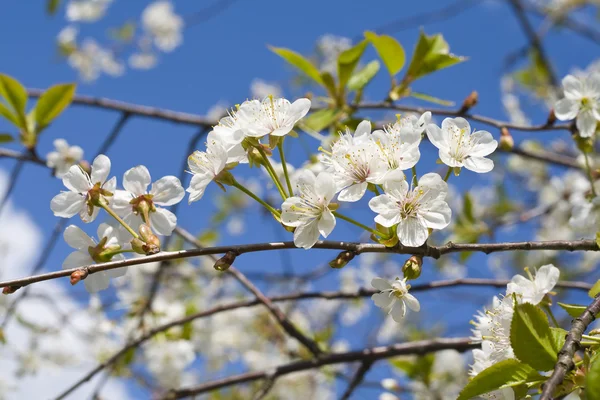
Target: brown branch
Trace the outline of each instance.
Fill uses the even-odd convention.
[[[450,242],[442,246],[430,246],[426,245],[416,248],[399,245],[390,248],[380,244],[337,241],[319,241],[312,247],[316,249],[347,250],[357,254],[364,253],[382,253],[420,255],[437,259],[446,254],[465,252],[480,252],[487,254],[498,252],[524,250],[522,251],[545,250],[580,251],[600,251],[595,240],[557,240],[553,241],[542,241],[490,243],[466,243],[458,244]],[[70,276],[73,272],[83,272],[88,275],[93,273],[152,262],[187,258],[226,253],[230,251],[240,255],[246,253],[291,249],[298,249],[292,241],[285,242],[260,243],[252,244],[208,247],[206,248],[164,252],[144,257],[134,258],[84,266],[0,282],[0,288],[9,287],[15,290],[33,283]]]
[[[0,158],[9,158],[26,161],[46,166],[46,161],[40,158],[35,155],[28,153],[23,153],[16,151],[4,148],[0,148]]]
[[[198,319],[206,318],[219,313],[261,305],[259,299],[253,299],[222,305],[178,319],[152,329],[126,345],[112,356],[92,370],[60,395],[56,399],[62,399],[83,384],[91,379],[99,372],[115,363],[121,357],[133,348],[137,347],[153,337],[174,327],[183,325]],[[270,301],[274,303],[280,302],[299,301],[314,299],[330,300],[343,299],[352,299],[368,297],[378,291],[363,288],[353,292],[304,292],[271,297]],[[416,292],[460,286],[474,286],[505,287],[509,281],[503,280],[468,278],[462,279],[444,280],[415,285],[411,286],[411,292]],[[588,291],[592,285],[584,282],[557,282],[556,288],[563,288]]]
[[[368,371],[369,371],[373,364],[373,361],[366,361],[362,362],[349,384],[346,390],[341,397],[340,400],[348,400],[356,388],[360,385]]]
[[[334,353],[323,356],[317,359],[293,362],[279,366],[269,371],[257,371],[244,373],[201,384],[193,387],[170,391],[162,398],[167,400],[184,398],[197,395],[230,386],[265,379],[272,379],[296,372],[318,368],[328,365],[360,361],[372,363],[379,360],[401,355],[407,355],[411,354],[421,355],[442,350],[451,349],[463,352],[479,347],[479,344],[472,344],[469,338],[442,338],[436,339],[419,341],[365,349],[343,353]]]
[[[568,371],[574,368],[574,363],[573,358],[576,352],[579,348],[583,333],[595,318],[600,311],[600,295],[597,295],[593,301],[581,315],[573,320],[571,328],[568,333],[564,344],[558,355],[557,361],[551,376],[543,386],[540,400],[548,400],[552,399],[553,392],[563,381]]]

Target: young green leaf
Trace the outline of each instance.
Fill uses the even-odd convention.
[[[543,378],[530,366],[515,359],[508,359],[499,362],[487,368],[474,377],[463,389],[459,395],[458,400],[468,400],[474,397],[500,389],[505,388],[512,387],[535,381]]]
[[[331,125],[336,121],[338,117],[339,111],[335,109],[331,109],[327,108],[315,112],[304,118],[301,124],[301,127],[312,132],[319,132]]]
[[[450,53],[448,44],[441,34],[427,36],[422,30],[407,71],[405,80],[409,82],[413,81],[423,76],[464,61],[466,58]]]
[[[378,35],[375,33],[368,31],[364,33],[365,38],[371,42],[388,70],[390,75],[392,77],[398,73],[403,67],[405,63],[405,52],[401,44],[392,37],[387,35]]]
[[[37,103],[34,109],[34,118],[37,131],[40,132],[52,122],[71,102],[75,93],[76,85],[74,84],[59,84],[51,87],[42,94]]]
[[[359,71],[354,74],[348,81],[347,85],[348,89],[357,91],[363,89],[376,75],[380,69],[380,65],[379,61],[375,60],[369,63],[363,68]]]
[[[600,278],[592,287],[589,291],[588,294],[591,298],[595,298],[600,292]]]
[[[0,144],[10,143],[10,142],[14,141],[14,139],[12,135],[5,133],[0,133]]]
[[[20,127],[20,122],[17,116],[7,108],[4,104],[0,103],[0,115],[7,119],[10,122],[17,127]]]
[[[26,113],[25,111],[28,97],[26,89],[16,79],[4,74],[0,74],[0,94],[12,109],[19,122],[19,127],[26,129]]]
[[[46,5],[46,11],[48,15],[54,15],[58,9],[58,8],[60,4],[60,0],[47,0]]]
[[[331,73],[325,71],[320,74],[323,82],[323,85],[326,89],[332,98],[335,98],[337,95],[337,89],[335,83],[335,81]]]
[[[337,63],[339,82],[339,87],[343,89],[351,76],[359,62],[362,55],[368,44],[369,43],[364,40],[359,43],[351,48],[346,50],[340,54],[338,58]]]
[[[558,302],[557,304],[562,308],[571,316],[575,318],[580,316],[585,310],[588,307],[584,305],[569,304]]]
[[[566,340],[567,331],[561,328],[551,327],[551,337],[553,344],[553,346],[557,354],[558,354],[564,345],[564,344]]]
[[[546,315],[540,308],[529,303],[516,305],[511,324],[510,341],[516,357],[523,362],[528,364],[537,370],[546,371],[550,370],[554,367],[557,356],[557,352],[554,347],[551,330]]]
[[[447,100],[442,99],[423,93],[412,91],[411,90],[410,95],[410,96],[418,99],[426,101],[431,103],[440,105],[448,107],[454,106],[455,104],[454,102]]]
[[[589,368],[588,372],[586,376],[585,392],[585,396],[586,400],[600,400],[600,357],[594,357]]]
[[[269,46],[269,49],[281,57],[290,64],[305,74],[312,79],[317,83],[322,86],[324,86],[324,83],[321,77],[321,75],[317,67],[312,64],[313,63],[298,53],[288,49],[284,48],[280,48]]]

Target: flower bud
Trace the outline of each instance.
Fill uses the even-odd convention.
[[[146,255],[144,254],[146,254],[144,250],[143,251],[144,242],[138,238],[133,238],[130,243],[132,247],[132,249],[138,254]]]
[[[514,147],[514,140],[510,132],[506,127],[502,127],[501,130],[501,135],[499,143],[500,150],[501,149],[505,151],[509,151],[513,149]]]
[[[225,271],[231,267],[237,256],[237,254],[236,253],[232,251],[228,251],[225,255],[216,261],[213,268],[219,271]]]
[[[215,177],[214,181],[217,183],[224,185],[231,186],[235,183],[235,179],[232,174],[228,171],[227,170],[223,170]]]
[[[578,135],[579,134],[575,134],[574,133],[573,138],[579,150],[586,154],[593,152],[594,148],[593,138],[592,137],[584,138]]]
[[[417,255],[413,255],[406,261],[402,269],[404,276],[407,280],[413,280],[418,278],[421,274],[423,261],[422,257]]]
[[[153,233],[151,229],[148,225],[143,224],[139,226],[139,231],[141,239],[144,243],[142,246],[142,250],[144,251],[146,255],[156,254],[156,253],[160,252],[160,247],[161,243],[157,236]]]
[[[459,113],[463,113],[467,112],[470,108],[474,107],[478,102],[478,95],[477,91],[472,91],[469,96],[466,97],[459,111]]]
[[[88,276],[88,274],[87,270],[81,269],[82,270],[77,270],[72,273],[70,277],[70,281],[71,285],[75,285],[76,284],[80,281],[84,279]]]
[[[11,294],[17,291],[20,287],[18,286],[7,286],[3,288],[2,293],[6,295]]]
[[[335,259],[328,263],[331,268],[337,269],[340,269],[347,265],[355,256],[356,254],[352,251],[341,251]]]
[[[547,126],[553,126],[556,121],[556,116],[553,108],[552,108],[549,113],[546,123]]]
[[[389,391],[398,391],[400,390],[400,386],[396,380],[392,378],[386,378],[381,381],[381,386],[385,389]]]

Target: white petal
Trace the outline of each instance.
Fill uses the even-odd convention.
[[[127,269],[128,268],[124,267],[123,268],[109,269],[111,270],[104,271],[108,276],[110,278],[117,278],[123,276],[127,273]],[[114,259],[112,260],[117,260],[117,256],[116,256],[112,258]]]
[[[54,147],[60,152],[67,151],[69,147],[68,143],[65,139],[59,138],[60,139],[55,139],[53,142]]]
[[[535,277],[535,283],[537,288],[547,293],[552,290],[558,281],[560,274],[560,270],[551,264],[541,266],[538,270]]]
[[[62,192],[53,198],[51,201],[50,207],[56,217],[68,218],[72,217],[81,211],[81,209],[85,207],[85,197],[77,193],[73,192]]]
[[[310,249],[317,241],[319,237],[318,222],[315,220],[305,224],[301,225],[297,227],[294,233],[294,243],[297,247],[301,247],[305,249]]]
[[[592,110],[586,110],[588,111],[583,111],[578,114],[576,121],[576,125],[578,130],[581,137],[592,137],[596,130],[597,125],[597,121],[593,114]]]
[[[201,199],[203,196],[207,186],[212,180],[212,176],[204,176],[197,174],[192,177],[189,187],[185,190],[190,194],[188,202],[190,203]]]
[[[132,206],[129,202],[134,198],[133,194],[128,191],[124,190],[116,190],[111,200],[111,206],[115,212],[117,212],[121,217],[132,212]]]
[[[304,98],[300,98],[292,103],[288,112],[291,117],[295,123],[302,118],[309,112],[311,105],[311,100]]]
[[[153,196],[153,203],[164,206],[170,206],[180,202],[184,198],[185,192],[178,178],[174,176],[165,176],[152,184],[150,192]]]
[[[401,221],[398,225],[397,230],[397,234],[400,242],[405,246],[414,247],[418,247],[422,245],[426,242],[428,235],[428,230],[423,221],[418,218],[411,217]]]
[[[109,285],[109,278],[107,274],[103,271],[89,275],[84,281],[85,289],[90,293],[95,293],[99,291],[107,289]]]
[[[92,215],[89,215],[88,212],[87,207],[83,206],[79,213],[81,220],[85,223],[89,223],[94,221],[98,215],[99,213],[100,208],[98,207],[93,207]]]
[[[334,179],[332,175],[326,172],[321,172],[318,176],[315,181],[315,192],[317,195],[325,200],[323,204],[325,205],[329,204],[335,195],[336,191],[336,185]]]
[[[395,302],[390,311],[390,314],[395,322],[401,323],[406,314],[406,305],[404,301],[400,300]]]
[[[386,280],[385,279],[376,277],[371,280],[371,286],[378,290],[383,291],[387,290],[392,289],[392,285]]]
[[[371,296],[371,297],[377,307],[384,308],[384,309],[390,306],[393,301],[394,301],[394,297],[389,295],[389,293],[376,293]]]
[[[461,167],[463,166],[463,162],[450,155],[448,151],[444,149],[440,149],[438,155],[442,162],[446,165],[450,167]]]
[[[136,197],[146,194],[147,188],[151,182],[151,177],[149,172],[147,168],[143,165],[139,165],[126,171],[123,177],[123,186],[126,190],[130,192]]]
[[[339,193],[338,198],[339,201],[351,202],[355,202],[361,199],[364,195],[368,186],[367,182],[363,182],[359,183],[356,183],[344,189]]]
[[[384,216],[388,218],[393,218],[400,213],[399,207],[395,199],[387,194],[383,194],[370,199],[369,203],[368,203],[371,210],[376,213]]]
[[[76,268],[90,265],[95,263],[87,252],[76,251],[71,253],[70,253],[64,261],[62,265],[62,269],[69,269]]]
[[[156,232],[157,234],[167,236],[171,235],[176,226],[177,222],[177,217],[171,212],[163,208],[158,207],[155,212],[151,214],[150,218],[152,227]]]
[[[426,128],[426,132],[427,136],[432,144],[439,149],[447,149],[448,147],[446,134],[443,132],[441,128],[434,124],[428,124]]]
[[[438,201],[440,200],[434,202],[429,206],[427,210],[420,210],[419,214],[425,221],[428,228],[437,229],[443,229],[449,225],[451,218],[451,209],[445,201]]]
[[[99,182],[104,183],[108,177],[109,173],[110,173],[111,163],[110,159],[106,156],[101,154],[94,159],[92,166],[91,178],[92,184],[98,183]]]
[[[116,177],[112,177],[112,178],[105,182],[102,186],[103,189],[108,191],[112,193],[114,193],[114,192],[116,188]],[[110,200],[110,196],[106,199]]]
[[[493,169],[494,165],[493,161],[490,159],[482,157],[468,157],[464,162],[464,167],[474,172],[481,173],[485,173],[489,172]]]
[[[361,140],[366,140],[366,139],[371,132],[371,122],[367,120],[362,120],[358,125],[356,129],[354,134],[354,138],[363,141]]]
[[[446,182],[444,182],[440,175],[436,173],[427,173],[420,178],[418,188],[415,190],[421,190],[424,192],[419,199],[419,203],[425,203],[440,200],[444,200],[447,194],[448,186]]]
[[[583,86],[581,80],[571,75],[568,75],[563,78],[562,83],[564,90],[565,96],[570,99],[579,100],[583,97]]]
[[[486,131],[476,131],[471,135],[471,139],[473,146],[468,155],[482,157],[490,154],[496,150],[498,143],[493,137],[491,133]]]
[[[469,134],[471,133],[471,129],[470,125],[466,119],[461,117],[457,117],[452,119],[450,118],[445,119],[442,124],[442,128],[444,128],[444,122],[446,122],[446,120],[450,120],[450,122],[460,130],[461,130]]]
[[[88,247],[95,247],[96,243],[82,230],[78,227],[74,225],[69,225],[65,230],[63,234],[64,239],[67,244],[73,248],[87,252]]]
[[[560,100],[555,103],[554,108],[554,112],[557,119],[563,121],[570,120],[574,119],[577,115],[579,111],[580,105],[580,101],[573,100],[564,98]]]
[[[303,210],[304,204],[303,200],[299,197],[291,197],[286,199],[282,205],[282,209],[281,220],[284,225],[292,227],[297,227],[304,223],[304,222],[308,217]]]
[[[391,196],[393,200],[400,201],[406,198],[407,194],[409,190],[409,185],[405,180],[401,180],[393,179],[385,182],[384,185],[384,190],[387,195]]]
[[[70,190],[74,192],[82,193],[86,193],[90,188],[91,190],[92,185],[88,176],[78,165],[72,165],[64,176],[62,180],[64,185]]]
[[[410,309],[415,312],[419,312],[420,310],[420,304],[418,300],[411,294],[407,292],[402,298],[406,304],[406,306]]]
[[[336,225],[336,220],[334,216],[330,210],[326,209],[322,214],[318,222],[318,228],[321,235],[325,238],[332,232]]]

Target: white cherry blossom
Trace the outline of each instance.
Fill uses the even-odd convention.
[[[424,129],[424,125],[430,118],[425,117],[427,113],[420,118],[418,123],[415,115],[414,118],[405,118],[393,124],[387,125],[381,130],[377,130],[373,132],[373,138],[379,147],[388,164],[388,171],[399,170],[406,170],[411,168],[416,165],[420,157],[419,145],[421,141],[421,135]]]
[[[244,102],[239,108],[237,112],[237,116],[240,120],[243,131],[246,136],[260,138],[266,135],[281,136],[287,135],[294,127],[297,122],[307,114],[311,106],[311,100],[304,98],[298,99],[291,104],[286,98],[274,98],[270,96],[261,101],[257,100],[249,100]]]
[[[223,146],[220,140],[208,140],[206,152],[196,151],[188,157],[188,165],[193,176],[189,186],[186,190],[189,194],[189,203],[200,200],[203,196],[207,186],[212,181],[224,170],[228,160],[228,155],[227,151]]]
[[[247,151],[243,148],[242,143],[245,137],[240,121],[237,115],[236,111],[231,111],[228,116],[226,116],[220,119],[218,124],[208,133],[207,138],[208,141],[219,141],[226,151],[228,156],[227,163],[232,163],[236,162],[241,163],[248,163]]]
[[[113,0],[70,0],[66,8],[66,14],[67,20],[74,22],[95,22],[104,16],[108,7]]]
[[[388,170],[388,164],[381,153],[380,148],[371,136],[371,123],[365,120],[360,123],[353,135],[348,128],[345,133],[340,133],[340,139],[333,144],[331,153],[325,155],[323,161],[327,168],[334,176],[338,190],[341,190],[338,199],[342,201],[353,202],[360,200],[365,194],[369,183],[376,184],[381,184]]]
[[[419,185],[412,190],[409,189],[409,184],[405,181],[388,180],[384,184],[384,194],[372,198],[369,202],[369,208],[378,214],[375,218],[375,222],[386,227],[397,225],[397,234],[401,243],[406,246],[417,247],[423,245],[429,235],[428,229],[443,229],[450,223],[451,211],[445,200],[448,189],[447,185],[438,174],[429,173],[419,179]]]
[[[579,78],[568,74],[562,81],[565,97],[555,103],[554,110],[557,119],[564,121],[576,118],[576,125],[581,137],[589,137],[593,136],[596,130],[597,123],[600,119],[600,73],[593,73]]]
[[[171,206],[181,201],[185,194],[184,190],[178,178],[174,176],[166,176],[153,183],[148,191],[151,180],[149,170],[145,166],[141,165],[128,170],[123,177],[123,186],[126,190],[116,190],[112,207],[125,221],[128,225],[135,229],[144,223],[143,216],[146,211],[148,220],[146,221],[157,234],[170,236],[177,223],[177,217],[167,209],[158,206]],[[127,237],[131,235],[126,233]]]
[[[97,201],[109,204],[116,187],[116,178],[107,179],[110,172],[111,164],[110,159],[104,155],[99,155],[94,161],[91,168],[91,176],[78,165],[72,165],[63,178],[63,184],[70,190],[61,193],[54,197],[51,201],[50,207],[56,217],[69,218],[79,213],[82,220],[87,223],[93,221],[96,217],[99,211],[98,206],[93,203]]]
[[[64,234],[64,239],[68,245],[77,250],[68,255],[62,264],[63,269],[69,269],[112,260],[123,260],[124,256],[120,254],[109,256],[105,252],[111,253],[121,248],[114,226],[103,223],[98,226],[97,235],[100,240],[98,243],[77,226],[71,225],[66,228]],[[93,293],[108,288],[110,279],[122,276],[126,273],[127,268],[118,268],[109,270],[96,272],[87,276],[83,281],[88,292]]]
[[[146,7],[141,16],[143,27],[148,34],[153,37],[155,46],[166,53],[172,51],[180,45],[183,41],[182,32],[184,24],[183,18],[174,12],[172,3],[168,1],[155,1]]]
[[[442,162],[450,167],[457,168],[464,167],[474,172],[481,173],[489,172],[493,169],[494,165],[493,161],[485,157],[491,154],[497,149],[498,143],[488,131],[473,131],[471,134],[471,127],[466,119],[459,117],[457,118],[447,118],[443,120],[441,128],[434,124],[428,124],[426,128],[427,135],[432,144],[439,149],[439,156]]]
[[[301,247],[307,249],[311,248],[317,241],[320,235],[326,238],[332,231],[336,224],[336,219],[328,207],[336,192],[336,187],[333,176],[325,172],[321,173],[316,177],[311,171],[306,171],[298,178],[297,185],[297,196],[286,199],[282,206],[281,220],[284,225],[296,228],[294,232],[294,242],[297,247]]]
[[[391,282],[381,278],[375,278],[371,281],[371,285],[381,293],[372,294],[372,299],[377,307],[384,309],[396,322],[401,322],[405,316],[407,307],[414,312],[420,312],[420,303],[412,294],[408,293],[410,286],[406,284],[406,278],[401,280],[397,279]]]
[[[56,150],[48,153],[46,157],[47,162],[46,163],[49,168],[53,168],[55,176],[62,179],[63,177],[68,171],[70,167],[78,163],[83,157],[83,149],[78,146],[70,146],[66,140],[62,139],[56,139],[53,143]]]
[[[507,296],[514,293],[517,294],[521,301],[525,303],[530,303],[536,305],[540,303],[546,294],[552,290],[558,281],[560,274],[560,270],[550,263],[539,268],[532,279],[529,279],[521,275],[515,275],[507,286]]]
[[[105,73],[112,76],[118,76],[122,75],[124,71],[124,67],[122,63],[115,59],[115,55],[111,50],[101,47],[97,42],[92,39],[87,39],[83,41],[82,46],[78,48],[69,55],[68,60],[69,65],[77,70],[81,79],[88,82],[98,79],[101,73]]]
[[[178,388],[181,384],[184,370],[195,360],[195,354],[193,345],[189,340],[163,340],[159,342],[150,342],[144,348],[144,354],[146,358],[148,368],[154,377],[163,388]]]

